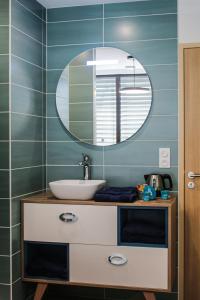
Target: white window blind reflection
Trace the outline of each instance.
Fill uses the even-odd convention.
[[[116,143],[120,137],[120,141],[124,141],[136,132],[143,124],[150,109],[151,103],[151,88],[149,79],[146,74],[136,76],[136,86],[149,88],[149,93],[142,95],[128,95],[119,93],[120,89],[126,87],[131,87],[133,84],[133,76],[130,75],[96,76],[96,98],[94,103],[95,107],[95,111],[96,125],[94,133],[94,140],[96,144],[104,146]],[[120,119],[117,115],[117,108],[120,109]],[[119,85],[115,84],[118,82],[120,83]]]

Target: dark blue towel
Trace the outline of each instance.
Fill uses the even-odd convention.
[[[94,197],[95,201],[102,202],[132,202],[138,199],[137,195],[138,197],[137,189],[133,187],[104,187],[96,193]]]

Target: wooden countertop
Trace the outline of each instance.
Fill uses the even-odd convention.
[[[30,203],[51,204],[61,204],[86,205],[107,206],[138,206],[159,207],[171,207],[176,201],[176,197],[172,195],[170,199],[168,200],[163,200],[159,198],[156,198],[158,199],[152,201],[148,201],[138,200],[132,203],[120,202],[122,203],[116,202],[97,202],[93,200],[63,200],[55,198],[50,192],[46,192],[46,193],[35,194],[35,195],[22,199],[23,204],[24,203]]]

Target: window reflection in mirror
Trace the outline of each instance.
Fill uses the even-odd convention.
[[[80,54],[69,63],[63,71],[58,84],[56,98],[57,110],[61,120],[66,128],[74,136],[80,140],[87,143],[102,146],[113,145],[126,140],[136,133],[144,123],[150,111],[152,100],[152,91],[149,77],[141,63],[128,53],[116,48],[102,47],[89,50]]]

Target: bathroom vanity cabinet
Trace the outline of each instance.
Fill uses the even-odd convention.
[[[176,213],[176,203],[175,198],[165,201],[159,199],[151,202],[137,201],[133,203],[101,203],[93,201],[80,201],[58,200],[47,194],[39,194],[22,201],[22,214],[23,218],[22,235],[22,275],[24,281],[39,282],[36,299],[41,299],[43,293],[47,284],[82,285],[140,290],[145,292],[162,291],[168,292],[172,290],[175,273]],[[146,299],[156,299],[148,298],[151,293],[146,293]]]

